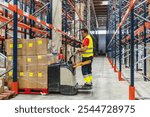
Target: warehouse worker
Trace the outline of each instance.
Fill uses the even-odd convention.
[[[92,73],[92,69],[93,53],[93,42],[92,37],[88,34],[88,30],[86,29],[81,29],[81,32],[83,39],[81,47],[82,48],[77,51],[80,52],[82,56],[82,62],[89,60],[91,60],[91,63],[90,63],[86,65],[82,66],[82,73],[84,78],[85,84],[82,86],[87,87],[91,87],[92,85],[92,80],[93,78]]]

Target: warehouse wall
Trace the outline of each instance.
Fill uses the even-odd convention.
[[[106,52],[106,35],[104,34],[99,34],[98,37],[98,54],[105,54]]]

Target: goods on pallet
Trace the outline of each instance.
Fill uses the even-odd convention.
[[[48,83],[48,76],[47,75],[48,69],[46,65],[38,65],[38,73],[37,71],[38,76],[37,74],[38,80],[37,79],[38,83],[37,81],[38,88],[49,88],[47,87]]]
[[[19,89],[22,88],[26,88],[28,83],[27,74],[27,72],[26,71],[22,72],[24,71],[20,72],[18,72],[18,77]],[[8,81],[11,82],[13,80]],[[9,83],[8,85],[10,85]]]
[[[28,56],[33,55],[31,56],[36,55],[36,40],[34,39],[27,39],[26,42],[26,55]]]
[[[18,39],[18,56],[25,56],[26,54],[26,40],[24,39]]]
[[[35,55],[45,55],[49,53],[48,44],[49,40],[48,42],[48,39],[44,38],[37,38],[35,39],[26,39],[28,40],[22,39],[18,39],[18,54],[19,56],[32,55],[32,56]],[[11,39],[6,39],[5,44],[7,55],[13,55],[13,40]]]
[[[28,84],[26,85],[29,85],[25,88],[37,88],[37,70],[36,72],[34,71],[28,71],[27,74]]]
[[[53,63],[57,62],[57,56],[53,56],[53,54],[50,58],[48,55],[48,39],[38,38],[34,39],[29,39],[25,40],[21,39],[18,43],[23,42],[21,43],[25,45],[19,45],[20,47],[18,48],[25,47],[26,49],[26,55],[23,56],[19,55],[18,54],[17,60],[18,62],[17,67],[18,75],[19,89],[27,89],[25,88],[33,89],[42,88],[47,89],[47,69],[48,61],[51,61],[48,63]],[[12,39],[8,39],[6,43],[6,46],[8,46],[6,50],[7,52],[7,56],[10,61],[13,62],[12,51],[13,45],[12,47],[13,43]],[[6,81],[9,86],[10,89],[11,87],[10,83],[11,85],[13,75],[13,71],[10,71],[7,75]],[[11,69],[12,68],[12,64],[8,64],[7,70]]]
[[[18,61],[17,67],[18,71],[22,71],[26,70],[26,65],[25,67],[26,63],[26,56],[18,56],[17,62]],[[10,61],[7,66],[7,70],[11,69],[13,65],[12,62],[13,64],[13,56],[7,56],[8,60]]]
[[[28,84],[28,88],[37,88],[37,62],[38,64],[37,60],[37,56],[28,56],[27,61],[28,61],[27,64],[27,74]]]
[[[48,54],[48,50],[49,52],[48,47],[48,41],[49,43],[48,39],[40,38],[36,38],[36,49],[37,55],[44,55]]]
[[[48,56],[46,55],[38,55],[37,58],[38,63],[37,61],[38,65],[47,65],[48,63]]]
[[[5,42],[5,49],[7,56],[9,55],[13,55],[13,40],[11,39],[6,39]]]
[[[4,79],[2,78],[0,78],[0,94],[4,92]]]
[[[36,64],[37,66],[37,60],[38,62],[37,56],[27,56],[27,66],[34,65]]]
[[[22,56],[26,55],[26,41],[23,39],[18,39],[18,48],[17,46],[18,50],[18,55],[22,55]],[[13,55],[13,40],[11,39],[6,39],[5,44],[6,49],[5,47],[6,53],[8,55]]]

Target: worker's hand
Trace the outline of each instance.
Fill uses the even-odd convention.
[[[81,53],[81,49],[78,49],[76,53]]]

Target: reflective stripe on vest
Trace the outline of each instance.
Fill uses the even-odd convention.
[[[87,39],[89,39],[89,43],[88,48],[85,52],[82,53],[82,57],[88,57],[93,56],[93,41],[91,36],[89,35],[88,35],[83,39],[89,38]],[[84,44],[84,39],[83,41]],[[82,46],[83,48],[83,45]]]

